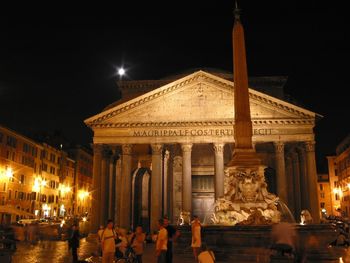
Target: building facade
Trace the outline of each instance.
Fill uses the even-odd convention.
[[[75,213],[74,208],[79,190],[88,189],[86,180],[76,172],[77,168],[76,164],[82,161],[69,158],[67,153],[61,149],[57,149],[45,143],[40,143],[26,137],[4,126],[0,126],[0,217],[1,223],[9,223],[17,221],[21,218],[29,218],[76,216],[81,213]],[[85,196],[86,203],[84,207],[88,211],[91,206],[89,197],[90,193],[86,191]],[[91,176],[92,164],[92,156],[87,153],[86,154],[90,159],[90,166],[85,166]]]
[[[330,181],[329,179],[329,175],[327,174],[318,174],[318,195],[319,205],[321,213],[321,218],[325,219],[330,215],[334,215],[333,205],[332,198],[334,193],[331,189]]]
[[[184,207],[205,221],[212,212],[214,202],[224,187],[225,176],[224,172],[225,166],[231,158],[234,147],[233,121],[234,111],[232,74],[217,72],[207,72],[199,70],[192,73],[154,81],[124,81],[118,84],[122,91],[122,99],[109,106],[102,112],[84,121],[94,132],[93,145],[94,153],[93,182],[92,223],[95,230],[109,218],[114,218],[121,227],[129,228],[142,223],[146,229],[156,230],[156,222],[165,213],[176,223]],[[281,84],[286,79],[260,78],[252,78],[250,82],[249,96],[253,129],[253,143],[258,154],[266,167],[265,174],[270,192],[286,197],[283,201],[298,219],[302,209],[311,209],[310,196],[317,195],[317,180],[315,156],[315,138],[313,130],[317,117],[315,113],[300,107],[280,98]]]
[[[77,215],[83,216],[91,213],[91,201],[92,195],[91,197],[92,187],[92,172],[93,158],[91,150],[79,146],[75,148],[68,150],[68,154],[71,158],[75,160],[74,173],[75,182],[74,183],[75,187],[74,192],[74,214]]]
[[[336,156],[327,156],[328,162],[328,169],[330,181],[330,185],[332,189],[333,194],[332,195],[333,211],[334,215],[340,215],[345,217],[349,217],[350,209],[350,134],[336,147]]]

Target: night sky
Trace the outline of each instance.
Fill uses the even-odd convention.
[[[171,1],[161,5],[151,1],[141,6],[136,0],[128,5],[117,3],[113,6],[93,5],[72,11],[58,10],[52,7],[44,11],[28,12],[4,11],[0,19],[0,123],[13,129],[28,134],[46,131],[60,131],[68,140],[85,145],[92,141],[92,132],[84,125],[83,120],[100,112],[104,107],[119,98],[115,82],[118,78],[115,73],[117,67],[124,65],[128,71],[127,79],[156,79],[191,68],[210,67],[232,71],[232,42],[231,37],[234,1]],[[238,2],[242,10],[242,21],[245,28],[249,76],[267,76],[278,75],[289,76],[284,91],[306,108],[325,117],[319,120],[315,129],[319,170],[324,171],[326,161],[325,156],[334,154],[336,146],[350,131],[348,90],[349,36],[346,21],[346,8],[338,3],[321,6],[318,1],[305,1],[298,6],[295,1],[242,1]]]

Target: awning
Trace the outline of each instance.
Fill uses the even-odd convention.
[[[21,215],[19,216],[35,217],[35,215],[31,213],[18,209],[14,208],[16,207],[6,205],[4,206],[0,206],[0,213],[10,214]]]

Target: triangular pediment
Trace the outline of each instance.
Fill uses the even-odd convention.
[[[233,90],[233,82],[221,78],[203,71],[198,71],[194,73],[163,86],[136,98],[115,106],[96,115],[84,121],[89,127],[100,126],[115,126],[115,124],[128,123],[146,123],[189,122],[232,121],[234,117]],[[252,121],[267,120],[314,120],[317,114],[279,99],[275,98],[252,89],[249,89],[251,112]]]

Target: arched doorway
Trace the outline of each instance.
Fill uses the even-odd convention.
[[[150,180],[150,175],[151,173],[149,169],[145,168],[137,168],[133,174],[132,181],[132,226],[134,230],[138,225],[142,225],[144,232],[149,232],[150,228],[150,187],[151,189]]]

